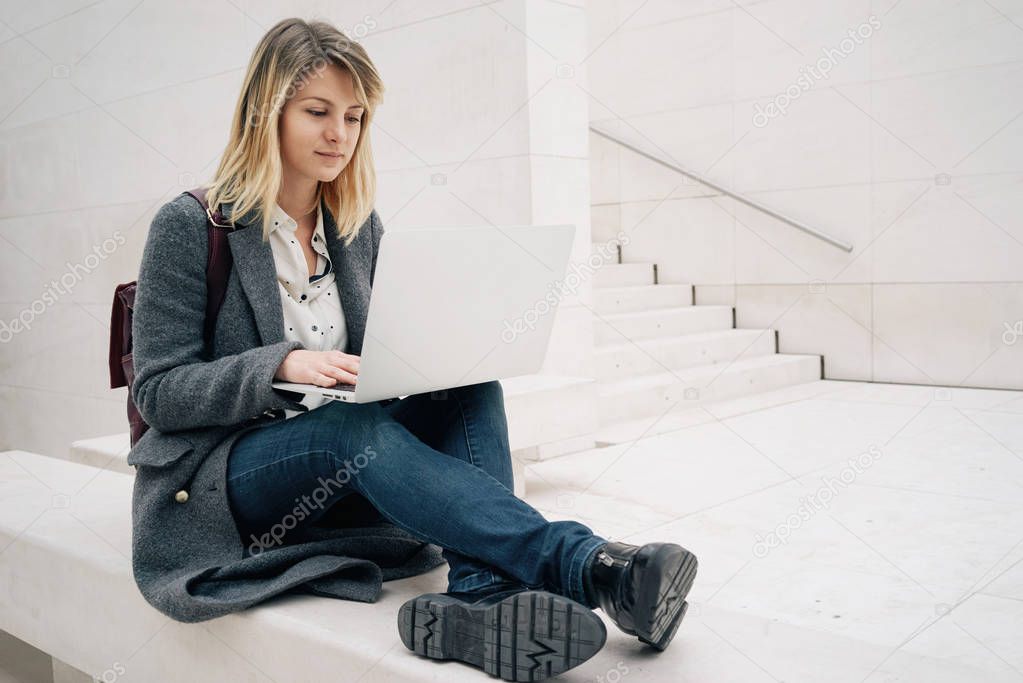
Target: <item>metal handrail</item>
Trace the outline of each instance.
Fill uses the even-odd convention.
[[[667,168],[694,179],[700,183],[736,200],[788,224],[802,231],[848,252],[853,251],[853,245],[831,236],[772,209],[741,194],[725,188],[701,175],[683,167],[658,155],[637,147],[598,126],[591,124],[589,128],[595,133]]]

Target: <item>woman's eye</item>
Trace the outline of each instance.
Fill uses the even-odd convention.
[[[306,110],[314,116],[319,117],[325,116],[327,113],[326,111],[312,110]],[[347,121],[352,124],[356,124],[361,122],[361,117],[346,117]]]

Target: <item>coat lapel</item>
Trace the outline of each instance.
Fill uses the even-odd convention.
[[[283,309],[278,286],[276,268],[270,243],[263,241],[258,211],[254,209],[234,221],[237,228],[229,233],[228,240],[235,265],[245,294],[255,315],[257,325],[263,346],[285,341],[284,331]],[[349,339],[349,347],[352,353],[359,353],[364,332],[364,322],[355,312],[365,310],[365,303],[358,300],[359,293],[345,284],[348,280],[347,275],[353,266],[351,250],[346,249],[336,233],[337,227],[333,217],[321,200],[324,222],[324,234],[344,312]],[[230,217],[232,204],[228,203],[221,207],[222,214]]]
[[[278,290],[274,260],[269,242],[263,242],[260,227],[257,221],[254,225],[247,223],[243,229],[240,221],[236,221],[236,229],[229,233],[228,240],[232,253],[232,257],[244,291],[254,312],[261,339],[262,345],[270,345],[284,341],[283,309]]]

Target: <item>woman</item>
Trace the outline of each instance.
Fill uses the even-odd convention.
[[[286,19],[267,31],[252,58],[232,122],[230,141],[206,197],[234,227],[228,239],[234,261],[210,348],[202,343],[206,300],[206,212],[186,193],[162,206],[152,223],[140,268],[133,321],[135,377],[130,391],[149,429],[132,450],[128,461],[137,467],[133,504],[133,567],[137,585],[150,604],[179,621],[199,621],[237,611],[284,592],[297,592],[375,602],[385,580],[416,575],[448,562],[448,591],[410,599],[398,613],[399,634],[408,648],[429,658],[457,658],[508,680],[537,680],[570,669],[596,653],[605,642],[605,627],[592,609],[600,605],[620,628],[663,651],[675,634],[696,569],[696,557],[676,544],[652,543],[640,547],[608,541],[576,521],[551,522],[515,495],[502,390],[496,381],[361,405],[279,392],[271,387],[273,379],[324,386],[357,382],[366,315],[383,225],[373,207],[376,188],[368,129],[382,94],[381,79],[363,48],[326,23]]]

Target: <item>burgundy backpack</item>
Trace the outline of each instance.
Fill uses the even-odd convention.
[[[132,318],[137,281],[116,285],[112,306],[109,347],[109,365],[111,388],[128,386],[127,409],[132,448],[149,427],[142,418],[135,405],[131,393],[134,371],[132,352]],[[211,212],[206,201],[207,189],[196,188],[183,193],[191,196],[201,205],[207,216],[208,245],[206,275],[207,283],[207,300],[204,335],[204,339],[207,349],[211,349],[214,326],[226,291],[228,277],[232,264],[232,257],[227,238],[233,227],[227,223],[220,211]]]

